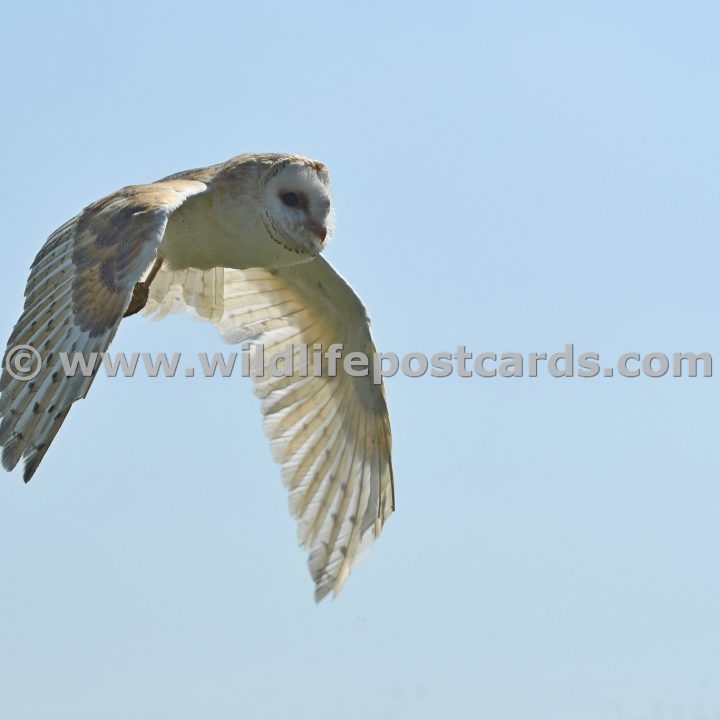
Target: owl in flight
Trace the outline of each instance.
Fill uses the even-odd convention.
[[[224,341],[235,343],[251,340],[263,343],[266,355],[292,347],[341,344],[344,355],[357,350],[372,360],[375,352],[364,305],[321,254],[332,231],[328,172],[322,163],[291,154],[245,154],[214,166],[177,173],[154,183],[126,187],[93,203],[54,232],[34,259],[26,288],[24,309],[9,338],[5,359],[15,346],[30,345],[42,355],[42,369],[29,381],[10,373],[5,361],[0,379],[0,442],[3,466],[10,471],[24,458],[24,481],[30,481],[75,400],[85,397],[95,376],[65,376],[58,354],[106,352],[123,318],[141,311],[156,319],[180,308],[215,325]],[[315,583],[315,600],[339,591],[361,549],[375,539],[394,508],[390,426],[383,389],[368,377],[346,375],[340,362],[336,375],[259,377],[253,379],[256,394],[261,398],[264,427],[289,494],[290,513],[298,519],[299,544],[309,550],[309,569]]]

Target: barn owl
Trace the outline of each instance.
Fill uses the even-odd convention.
[[[93,203],[52,233],[31,266],[23,311],[10,336],[5,357],[16,346],[31,345],[44,359],[39,374],[28,381],[16,376],[4,361],[0,384],[0,442],[3,466],[10,471],[24,458],[24,480],[29,482],[74,402],[86,396],[94,377],[64,376],[58,354],[105,352],[123,319],[140,311],[157,319],[178,308],[214,324],[226,342],[258,341],[271,353],[289,344],[342,344],[345,354],[357,350],[372,358],[375,351],[364,306],[354,292],[321,255],[333,230],[328,171],[322,163],[291,154],[244,154],[214,166],[177,173],[154,183],[126,187]],[[340,369],[336,377],[255,377],[254,392],[261,398],[264,427],[289,494],[290,513],[298,520],[299,544],[309,550],[308,562],[317,600],[340,590],[361,550],[377,536],[394,507],[390,424],[383,389],[368,377],[351,377]]]

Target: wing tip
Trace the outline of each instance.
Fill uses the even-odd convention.
[[[23,481],[26,485],[30,482],[38,468],[44,453],[35,452],[31,456],[26,457],[23,470]]]
[[[329,585],[325,586],[319,584],[316,587],[314,593],[314,600],[316,604],[319,604],[329,595],[333,588]],[[333,599],[337,596],[337,592],[333,592]]]

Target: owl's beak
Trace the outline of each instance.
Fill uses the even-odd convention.
[[[327,229],[325,225],[317,223],[311,221],[306,224],[306,228],[314,235],[318,238],[321,243],[325,241],[327,234]]]

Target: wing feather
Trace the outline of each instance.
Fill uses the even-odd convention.
[[[374,352],[366,311],[353,291],[323,258],[317,258],[309,262],[275,270],[257,268],[242,270],[217,268],[219,272],[191,270],[184,276],[170,273],[156,279],[151,288],[149,314],[160,317],[169,310],[188,309],[193,315],[213,320],[222,338],[232,344],[252,339],[263,344],[266,364],[271,356],[292,344],[293,373],[276,378],[267,373],[253,378],[255,394],[260,398],[264,432],[269,436],[272,456],[281,466],[281,477],[289,492],[289,509],[298,522],[298,543],[309,550],[308,562],[317,600],[340,590],[356,560],[379,533],[394,507],[390,425],[382,385],[374,385],[369,377],[352,377],[343,371],[340,359],[336,377],[329,377],[326,359],[316,370],[313,360],[313,345],[319,344],[325,352],[333,343],[341,343],[344,353],[364,351],[372,363]],[[308,376],[302,376],[301,345],[306,346]],[[212,300],[211,307],[198,305]]]
[[[96,202],[52,233],[32,264],[26,289],[24,309],[9,338],[0,379],[0,442],[3,466],[10,471],[25,457],[24,481],[30,480],[75,400],[85,396],[94,378],[97,365],[89,377],[78,374],[66,378],[60,355],[100,353],[107,349],[130,301],[134,286],[155,256],[170,213],[189,197],[207,189],[204,183],[191,180],[170,180],[148,185],[130,186]],[[39,353],[42,363],[33,378],[14,377],[10,371],[13,349],[20,345],[30,345]]]
[[[151,286],[148,302],[143,312],[155,319],[161,319],[167,315],[182,311],[187,311],[196,318],[213,322],[219,320],[221,316],[224,268],[213,268],[209,270],[187,269],[173,270],[164,264]]]

